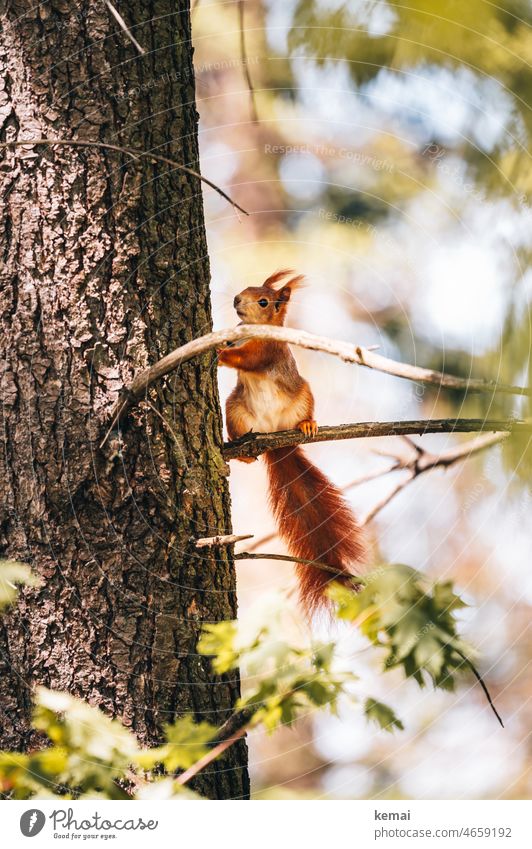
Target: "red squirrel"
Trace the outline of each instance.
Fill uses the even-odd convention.
[[[353,575],[352,567],[361,560],[365,552],[361,529],[343,495],[322,472],[307,459],[300,447],[286,447],[267,451],[264,455],[267,464],[270,502],[281,535],[291,555],[307,560],[319,561],[347,576]],[[228,398],[226,408],[227,429],[231,440],[250,432],[272,432],[297,428],[307,436],[317,433],[317,425],[314,419],[314,399],[308,383],[300,374],[287,342],[251,339],[218,351],[219,364],[238,369],[237,385]],[[234,300],[234,306],[242,324],[260,324],[283,326],[291,293],[301,285],[304,278],[290,270],[281,270],[268,277],[262,286],[245,288]],[[328,571],[296,562],[300,601],[308,615],[330,605],[325,588],[334,578]],[[252,462],[257,458],[240,458],[245,462]],[[286,283],[275,287],[289,276]]]

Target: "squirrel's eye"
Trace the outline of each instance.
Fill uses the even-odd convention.
[[[263,307],[261,308],[266,308],[268,304],[268,300],[264,298],[263,298],[258,301],[259,306]]]

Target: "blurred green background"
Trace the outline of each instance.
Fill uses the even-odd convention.
[[[295,297],[288,324],[364,345],[375,345],[387,356],[460,374],[526,384],[530,371],[532,274],[527,266],[532,242],[530,134],[532,130],[532,10],[530,2],[427,0],[338,2],[334,0],[245,0],[246,65],[254,86],[258,122],[254,122],[241,49],[237,3],[200,0],[193,13],[202,172],[231,193],[252,214],[241,218],[213,191],[205,196],[216,328],[235,324],[233,294],[262,280],[278,267],[293,267],[308,276],[308,286]],[[361,679],[361,686],[393,705],[407,729],[392,736],[372,729],[348,708],[337,717],[311,716],[269,738],[257,732],[250,738],[252,774],[257,798],[531,798],[531,699],[532,693],[530,622],[532,600],[530,456],[525,438],[497,447],[446,471],[438,469],[413,482],[367,525],[375,561],[404,562],[435,577],[452,577],[471,606],[462,616],[465,636],[480,649],[480,666],[507,724],[502,732],[473,682],[454,695],[423,690],[388,673],[385,679],[362,639],[347,629],[340,632],[346,660]],[[465,395],[423,387],[298,349],[297,362],[314,389],[319,424],[424,417],[530,415],[529,400],[509,395]],[[390,462],[376,452],[410,450],[401,439],[321,444],[307,447],[308,454],[341,486]],[[272,531],[263,466],[232,463],[231,482],[235,531],[260,536]],[[264,593],[292,584],[291,568],[272,561],[239,564],[240,609]],[[400,479],[389,475],[349,491],[355,510],[363,517]],[[462,437],[423,437],[424,447],[444,451]],[[233,387],[235,374],[220,370],[222,397]],[[305,636],[307,625],[291,617],[286,627]],[[262,550],[283,552],[280,541],[274,538]],[[326,632],[327,623],[315,623],[315,632]]]

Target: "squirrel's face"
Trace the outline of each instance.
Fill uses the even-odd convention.
[[[243,324],[266,324],[283,325],[287,307],[293,289],[300,285],[303,279],[302,275],[293,276],[281,288],[275,288],[275,284],[294,273],[290,270],[283,270],[275,273],[268,278],[262,286],[247,288],[234,297],[234,307]]]
[[[246,324],[282,324],[291,292],[282,290],[278,292],[271,288],[262,286],[260,287],[248,287],[234,297],[234,307],[240,319]]]

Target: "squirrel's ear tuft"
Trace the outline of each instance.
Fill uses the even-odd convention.
[[[276,302],[279,304],[288,303],[293,290],[302,286],[305,279],[304,275],[297,275],[288,281],[282,288],[277,291],[277,295]]]
[[[273,288],[275,284],[289,275],[294,273],[294,269],[283,269],[277,271],[271,275],[264,281],[263,286],[267,288]]]
[[[301,288],[304,284],[305,276],[301,274],[302,275],[297,275],[288,281],[278,292],[278,296],[280,300],[287,301],[290,299],[291,292],[296,289]]]

